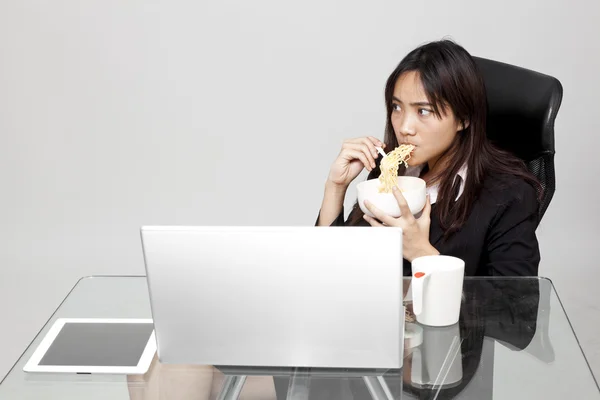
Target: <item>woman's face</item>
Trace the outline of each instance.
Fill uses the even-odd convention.
[[[449,107],[442,111],[441,119],[435,115],[426,95],[418,72],[410,71],[402,74],[396,81],[393,94],[391,120],[394,131],[399,144],[412,144],[416,146],[408,163],[412,166],[428,163],[431,171],[440,157],[451,145],[458,132],[463,129],[462,124],[454,118],[454,114]]]

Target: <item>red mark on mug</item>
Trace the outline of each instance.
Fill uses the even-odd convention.
[[[416,278],[420,278],[426,275],[424,274],[426,273],[420,272],[418,272],[414,274],[415,279]]]

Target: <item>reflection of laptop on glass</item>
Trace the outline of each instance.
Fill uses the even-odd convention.
[[[141,234],[159,357],[165,363],[253,366],[280,366],[342,368],[401,368],[404,315],[402,304],[402,236],[400,228],[344,227],[142,227]]]

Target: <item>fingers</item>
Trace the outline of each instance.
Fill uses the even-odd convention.
[[[349,142],[356,143],[363,143],[370,144],[374,146],[380,146],[380,147],[384,146],[384,143],[380,140],[372,136],[367,136],[365,137],[361,137],[350,139],[349,138]]]
[[[364,202],[365,207],[375,216],[375,218],[382,222],[382,224],[384,224],[390,226],[394,226],[398,225],[395,218],[388,215],[366,200]]]
[[[345,151],[348,156],[351,156],[356,159],[360,159],[369,171],[376,167],[375,159],[377,156],[377,152],[375,149],[375,155],[366,144],[362,143],[353,143],[347,142],[343,144],[343,151]]]
[[[373,146],[384,147],[385,145],[383,142],[376,138],[371,136],[368,136],[367,139],[370,140],[373,145]]]
[[[405,218],[408,221],[414,221],[414,217],[408,205],[406,200],[402,194],[400,189],[396,186],[394,186],[392,191],[396,199],[401,212],[401,217]]]
[[[369,160],[365,154],[361,151],[350,149],[344,150],[345,155],[350,161],[355,160],[360,160],[366,169],[370,172],[375,167],[371,166],[373,165],[373,161]]]
[[[375,137],[369,136],[367,137],[363,137],[350,139],[343,142],[341,155],[348,161],[359,160],[370,173],[376,166],[376,160],[380,155],[375,146],[385,147],[384,143]]]
[[[369,135],[368,137],[364,137],[351,139],[347,142],[358,145],[366,145],[368,149],[371,153],[375,159],[379,157],[379,153],[375,147],[384,147],[384,143],[378,139]]]
[[[426,196],[426,202],[423,211],[421,215],[421,218],[424,217],[430,218],[431,210],[431,204],[429,195]]]
[[[365,214],[364,213],[363,217],[371,226],[376,227],[383,227],[384,225],[375,219]]]

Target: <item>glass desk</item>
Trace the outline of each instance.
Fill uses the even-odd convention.
[[[378,398],[433,399],[600,399],[600,391],[551,282],[541,278],[466,278],[460,322],[455,326],[444,328],[422,327],[421,343],[405,339],[404,366],[400,371],[348,371],[340,370],[235,368],[189,365],[163,365],[155,359],[149,371],[143,376],[50,374],[24,373],[22,368],[55,320],[62,317],[81,318],[152,318],[145,277],[84,277],[75,286],[0,384],[0,400],[43,399],[121,399],[142,400],[165,399],[222,399],[238,397],[242,399],[367,399]]]

